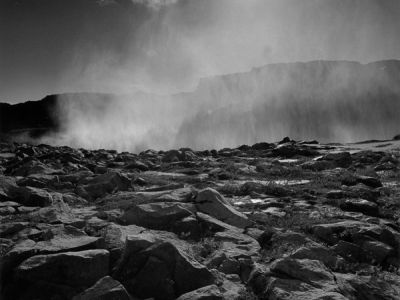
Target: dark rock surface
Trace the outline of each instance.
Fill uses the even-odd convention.
[[[400,211],[398,201],[400,196],[399,171],[400,150],[395,148],[388,151],[365,149],[355,150],[356,144],[335,146],[284,139],[278,143],[259,143],[255,145],[216,151],[173,150],[168,152],[146,151],[139,154],[121,153],[111,150],[88,150],[4,142],[0,144],[0,154],[0,264],[1,300],[53,299],[235,299],[400,299]],[[377,166],[389,162],[395,167],[378,170]]]

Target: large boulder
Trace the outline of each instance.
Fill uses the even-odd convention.
[[[271,265],[269,270],[264,270],[256,268],[251,275],[249,282],[260,298],[265,299],[295,300],[299,299],[328,300],[346,300],[348,298],[342,294],[342,289],[337,285],[335,274],[330,271],[326,266],[319,261],[308,259],[295,259],[287,257],[274,261]]]
[[[36,207],[38,206],[43,207],[52,205],[53,201],[51,194],[46,191],[42,189],[31,187],[20,187],[19,189],[14,192],[14,201],[16,201],[26,206],[32,206]]]
[[[77,188],[77,193],[81,196],[86,199],[91,200],[104,196],[108,193],[115,191],[123,191],[128,190],[131,186],[131,182],[129,178],[117,172],[109,172],[104,174],[96,176],[96,177],[89,181],[86,185],[82,185]]]
[[[130,300],[131,298],[121,283],[120,283],[109,276],[105,276],[99,280],[92,286],[80,294],[74,297],[72,300]]]
[[[43,232],[43,235],[47,236],[47,240],[36,242],[30,239],[23,240],[14,245],[9,251],[4,254],[1,260],[1,271],[0,278],[5,286],[7,281],[10,279],[10,273],[18,264],[32,256],[40,254],[51,254],[70,251],[78,251],[92,249],[101,248],[103,243],[101,238],[88,236],[82,231],[70,226],[56,226],[48,229]]]
[[[90,250],[75,252],[67,252],[55,254],[43,255],[36,255],[24,261],[16,268],[15,273],[18,278],[26,280],[33,283],[37,281],[44,281],[64,285],[81,287],[79,286],[89,286],[93,284],[99,279],[105,276],[108,272],[108,258],[109,254],[108,250],[99,249],[95,250]]]
[[[379,214],[379,208],[377,204],[373,202],[363,199],[347,199],[345,202],[340,205],[340,208],[345,211],[360,212],[366,215],[373,216],[378,216]]]
[[[196,206],[199,211],[214,217],[217,219],[234,226],[241,228],[248,226],[251,224],[250,220],[243,214],[239,212],[219,193],[215,190],[211,188],[207,188],[200,191],[197,196],[195,200]]]
[[[327,154],[317,160],[323,161],[327,161],[332,162],[335,164],[335,167],[348,168],[352,163],[352,158],[350,153],[348,152],[340,152],[336,153],[331,153]]]
[[[144,234],[143,235],[129,236],[126,244],[124,253],[122,258],[115,273],[115,277],[122,282],[129,292],[136,296],[143,298],[152,297],[156,299],[174,299],[180,295],[211,284],[214,282],[214,277],[210,271],[186,253],[179,243],[175,245],[170,242],[156,242],[154,235]]]

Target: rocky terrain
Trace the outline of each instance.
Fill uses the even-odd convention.
[[[168,151],[149,150],[136,154],[111,150],[90,150],[4,142],[0,143],[0,209],[1,299],[181,299],[325,299],[400,299],[400,183],[399,178],[400,142],[398,138],[388,141],[373,141],[356,144],[321,144],[315,141],[301,142],[286,138],[277,143],[262,143],[230,149],[195,151],[188,148]]]

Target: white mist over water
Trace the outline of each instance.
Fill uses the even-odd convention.
[[[77,49],[76,61],[65,75],[70,82],[71,89],[92,92],[107,92],[107,96],[80,95],[79,97],[64,95],[60,97],[60,114],[63,129],[62,134],[44,139],[50,143],[89,148],[113,148],[119,150],[139,151],[147,148],[166,149],[178,147],[215,148],[275,140],[287,135],[296,138],[344,141],[392,136],[398,126],[395,114],[400,112],[394,99],[399,95],[390,77],[378,67],[361,69],[356,63],[318,65],[314,63],[306,66],[295,64],[284,67],[272,66],[237,75],[209,78],[199,81],[203,77],[248,71],[252,68],[275,62],[307,61],[318,59],[342,59],[366,62],[397,55],[396,49],[392,49],[384,37],[391,34],[384,25],[384,21],[391,18],[390,8],[371,0],[345,2],[341,1],[247,0],[155,1],[147,0],[103,1],[104,8],[124,4],[133,21],[125,42],[120,47],[97,49],[89,46]],[[390,103],[376,104],[383,94]],[[371,95],[368,101],[362,102],[367,95]],[[364,78],[364,71],[370,77]]]

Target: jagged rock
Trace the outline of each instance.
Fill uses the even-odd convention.
[[[34,206],[34,207],[38,206],[42,207],[49,206],[53,203],[53,199],[51,195],[46,191],[42,189],[31,187],[21,187],[13,191],[14,202],[15,201],[16,201],[26,206]]]
[[[365,199],[369,201],[376,202],[380,195],[380,193],[378,189],[373,190],[369,188],[362,184],[358,184],[353,186],[347,187],[344,190],[347,197]]]
[[[380,180],[376,178],[369,176],[358,176],[357,179],[358,182],[370,187],[375,188],[382,187],[382,184]]]
[[[371,240],[373,241],[366,241],[362,244],[361,248],[363,249],[366,254],[367,258],[374,261],[376,263],[381,264],[386,258],[395,253],[393,247],[379,241],[375,241]]]
[[[138,235],[136,236],[130,236],[124,251],[123,257],[118,266],[116,273],[116,278],[122,282],[133,295],[144,298],[149,297],[153,297],[156,299],[173,299],[183,294],[201,287],[209,285],[214,282],[214,277],[205,267],[186,254],[184,249],[178,245],[174,245],[169,242],[156,242],[154,235]]]
[[[125,165],[125,169],[136,169],[140,171],[148,171],[149,169],[148,165],[138,160],[137,160],[130,162],[126,167]]]
[[[323,264],[332,269],[338,269],[342,267],[346,262],[341,258],[336,256],[333,251],[319,244],[315,243],[310,245],[306,247],[302,247],[296,250],[290,256],[297,259],[309,259],[321,261]]]
[[[65,285],[73,287],[87,287],[93,284],[99,279],[105,276],[108,272],[108,250],[89,250],[77,252],[66,252],[57,254],[41,255],[37,255],[29,258],[21,263],[15,270],[15,276],[19,279],[25,280],[33,284],[37,282],[53,284]]]
[[[198,210],[202,212],[210,215],[224,222],[237,227],[243,228],[251,224],[251,223],[245,215],[237,211],[229,202],[225,200],[223,196],[213,189],[207,188],[199,192],[195,200],[196,206]]]
[[[321,171],[335,168],[336,166],[334,162],[333,161],[319,160],[311,160],[301,164],[301,166],[304,170],[305,169],[316,171]]]
[[[225,299],[216,285],[209,285],[190,292],[184,294],[177,298],[176,300],[221,300]]]
[[[367,215],[374,216],[378,216],[379,214],[379,209],[377,204],[373,202],[363,199],[349,199],[340,205],[340,209],[347,211],[360,212]]]
[[[121,283],[120,283],[109,276],[105,276],[99,280],[92,286],[80,294],[74,297],[72,300],[130,300],[131,298]]]
[[[355,262],[359,262],[363,260],[363,252],[361,247],[353,243],[352,243],[345,241],[341,240],[333,247],[333,251],[344,258],[349,261]]]
[[[123,175],[117,172],[111,172],[99,175],[94,178],[85,185],[78,187],[77,192],[79,195],[86,199],[90,199],[91,200],[103,196],[108,193],[119,190],[122,191],[127,190],[131,187],[131,183],[130,179]]]
[[[337,153],[330,153],[325,155],[318,160],[326,161],[330,161],[335,163],[335,167],[348,168],[352,163],[352,157],[350,153],[348,152],[341,152]]]
[[[127,209],[133,205],[152,203],[167,202],[188,202],[192,197],[192,190],[189,188],[180,188],[172,190],[170,189],[159,191],[149,191],[127,192],[118,192],[114,194],[108,195],[98,200],[97,204],[101,204],[103,208],[114,209],[114,208]]]
[[[178,235],[181,239],[185,239],[187,238],[197,240],[201,237],[202,231],[202,229],[199,221],[193,216],[189,216],[177,221],[173,224],[172,231]]]
[[[2,258],[2,269],[1,271],[2,275],[6,275],[13,268],[24,260],[36,254],[49,254],[68,251],[77,251],[89,249],[102,248],[102,239],[98,237],[92,237],[88,236],[82,231],[70,226],[55,226],[46,231],[48,236],[47,240],[36,242],[29,239],[20,241],[11,248]]]
[[[327,269],[322,263],[316,260],[307,259],[303,259],[283,258],[284,259],[279,259],[273,262],[270,267],[271,271],[278,274],[283,274],[287,275],[291,278],[303,281],[314,286],[319,288],[323,288],[326,286],[325,282],[334,283],[334,274]]]
[[[13,194],[18,188],[15,178],[8,176],[6,176],[0,175],[0,201],[9,201],[13,200],[14,196]]]
[[[152,229],[164,229],[171,228],[174,223],[182,219],[191,215],[196,211],[194,205],[187,203],[161,202],[159,203],[142,204],[133,206],[125,212],[121,219],[122,219],[124,223],[129,225],[131,224],[135,225],[142,226]]]
[[[313,226],[313,232],[315,236],[326,242],[331,243],[335,243],[339,241],[339,237],[338,234],[339,234],[345,230],[348,229],[348,230],[357,229],[363,226],[364,225],[362,222],[358,221],[354,221],[348,220],[350,221],[344,221],[335,223],[321,224],[320,224]]]
[[[94,175],[93,172],[86,170],[82,170],[84,171],[79,171],[68,174],[58,176],[60,182],[69,182],[75,184],[79,182],[80,182],[86,178],[89,178],[93,176]]]
[[[22,230],[28,226],[30,224],[27,222],[12,222],[8,223],[0,224],[0,237],[2,238],[16,233]]]
[[[332,190],[330,191],[326,194],[326,197],[329,199],[340,199],[344,198],[345,194],[342,190]]]

